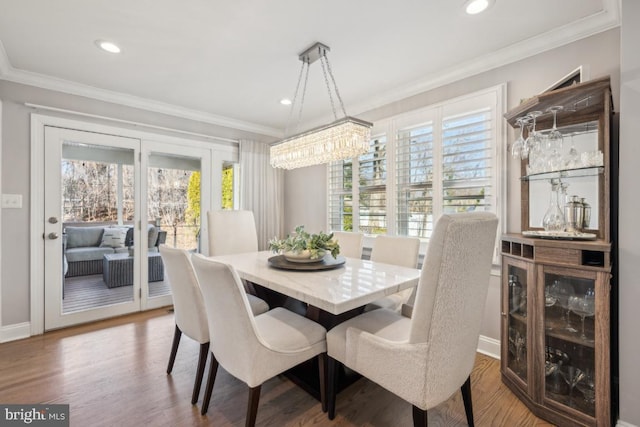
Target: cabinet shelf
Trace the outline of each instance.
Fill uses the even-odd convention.
[[[588,167],[568,169],[546,172],[536,173],[523,176],[519,178],[523,181],[531,181],[557,179],[567,179],[574,178],[595,176],[603,174],[605,168],[601,166],[594,166],[592,167]]]
[[[545,335],[551,337],[565,341],[569,343],[575,344],[591,348],[595,348],[595,341],[588,338],[594,336],[593,329],[586,329],[585,333],[587,337],[587,341],[580,337],[580,325],[574,323],[573,326],[578,332],[572,332],[565,329],[566,325],[560,318],[555,321],[551,322],[547,321],[545,328]]]

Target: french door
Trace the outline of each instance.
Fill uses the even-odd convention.
[[[210,151],[202,148],[145,139],[50,126],[44,126],[44,218],[44,330],[53,329],[172,304],[171,294],[158,247],[163,243],[199,252],[201,242],[199,230],[203,215],[199,206],[210,206]]]
[[[210,183],[211,179],[209,151],[193,147],[149,141],[144,141],[142,147],[142,176],[143,212],[147,212],[147,229],[155,227],[162,232],[162,242],[167,245],[197,253],[206,245],[206,233],[202,233],[202,219],[207,210],[201,212],[201,206],[208,207],[211,203]],[[149,247],[147,255],[143,260],[143,285],[141,291],[143,310],[172,304],[168,280],[157,275],[157,247]]]
[[[103,265],[108,264],[103,258],[108,255],[115,255],[117,250],[128,257],[128,251],[125,247],[104,240],[107,230],[125,229],[127,223],[136,224],[142,216],[136,206],[140,191],[140,169],[135,167],[135,159],[140,157],[140,139],[130,138],[45,126],[44,161],[44,288],[45,330],[53,329],[132,312],[140,309],[140,267],[136,252],[123,274],[131,276],[131,285],[109,287],[105,285]],[[117,182],[120,176],[127,176],[126,182]],[[140,231],[134,228],[134,241]],[[128,203],[119,203],[118,199],[123,200],[125,195]]]

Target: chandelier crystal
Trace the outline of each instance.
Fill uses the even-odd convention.
[[[294,135],[272,145],[270,149],[270,161],[273,168],[292,169],[331,162],[360,156],[369,150],[372,123],[352,117],[347,115],[330,67],[326,53],[330,48],[320,43],[316,43],[310,48],[303,52],[299,57],[303,64],[291,109],[292,113],[296,105],[297,94],[302,80],[303,72],[306,67],[308,77],[309,65],[318,59],[321,60],[325,80],[335,119],[334,122]],[[329,82],[329,76],[333,85],[333,89],[344,114],[344,118],[338,119],[331,89]],[[305,77],[301,104],[300,102],[298,122],[300,121],[307,81],[307,77]]]
[[[292,169],[336,161],[359,156],[368,151],[371,132],[371,127],[369,123],[352,117],[346,117],[328,125],[319,127],[306,132],[286,139],[271,148],[271,166],[286,169]]]

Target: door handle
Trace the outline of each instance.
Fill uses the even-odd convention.
[[[52,232],[47,235],[47,236],[50,240],[54,240],[58,238],[59,236],[56,232]]]

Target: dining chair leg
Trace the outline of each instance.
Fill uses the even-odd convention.
[[[464,404],[466,417],[469,427],[474,427],[473,410],[472,405],[471,392],[471,388],[470,375],[461,388],[462,395]]]
[[[419,408],[414,405],[413,408],[413,423],[414,427],[428,427],[427,410],[423,410]]]
[[[320,394],[322,411],[326,413],[327,411],[327,393],[326,389],[327,377],[326,363],[327,353],[322,353],[318,355],[319,378]]]
[[[335,413],[337,386],[339,374],[339,362],[331,357],[328,356],[327,371],[328,382],[327,389],[327,409],[329,421],[335,419]]]
[[[218,363],[212,351],[211,354],[211,360],[209,374],[206,387],[205,394],[203,400],[201,411],[201,415],[205,415],[208,409],[217,372],[218,367]]]
[[[182,333],[178,326],[175,325],[174,335],[170,357],[167,368],[167,374],[171,373],[173,368],[177,352],[181,337]]]
[[[255,425],[260,395],[261,387],[260,385],[249,389],[249,397],[247,409],[247,413],[245,425],[247,427],[254,427]]]
[[[207,357],[209,352],[209,342],[200,345],[200,350],[196,375],[193,391],[191,403],[196,404],[198,400],[202,381],[205,369]]]

